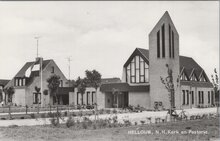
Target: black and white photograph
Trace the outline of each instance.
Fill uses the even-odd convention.
[[[219,111],[219,27],[220,9],[219,1],[0,1],[0,141],[140,141],[220,141],[219,119],[220,115]]]

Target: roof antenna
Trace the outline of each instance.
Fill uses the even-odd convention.
[[[36,36],[35,38],[37,41],[37,59],[39,55],[38,52],[38,44],[40,36]]]

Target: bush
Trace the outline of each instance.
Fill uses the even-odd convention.
[[[113,114],[117,114],[117,110],[115,109],[111,112],[113,112]]]
[[[55,126],[59,125],[58,124],[58,122],[56,118],[53,118],[50,120],[52,125]]]
[[[99,114],[103,114],[104,113],[104,109],[100,109],[102,110],[99,110]]]
[[[131,122],[128,120],[122,120],[124,121],[124,125],[127,126],[131,126]]]
[[[30,116],[33,120],[35,118],[35,114],[33,113],[31,113]]]
[[[107,114],[110,114],[111,111],[108,109],[106,111]]]
[[[145,123],[145,122],[146,121],[142,120],[140,121],[143,126]]]
[[[134,123],[136,127],[137,123],[137,122]]]
[[[55,117],[55,114],[50,112],[48,113],[48,117],[53,118]]]
[[[71,116],[69,117],[68,118],[66,122],[66,125],[68,128],[75,125],[75,121],[73,120]]]
[[[46,114],[44,113],[42,113],[41,116],[41,118],[46,118]]]
[[[68,114],[66,110],[64,113],[64,116],[68,116],[66,115]]]

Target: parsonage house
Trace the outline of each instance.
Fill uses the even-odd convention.
[[[60,76],[60,87],[59,87],[57,96],[58,98],[58,104],[68,104],[69,100],[68,94],[69,94],[70,89],[68,84],[69,84],[67,79],[53,60],[43,60],[43,58],[38,57],[35,61],[31,62],[27,62],[15,76],[5,87],[8,87],[13,86],[15,90],[15,92],[12,96],[12,98],[9,98],[7,94],[6,97],[6,102],[11,102],[19,106],[26,106],[24,105],[32,106],[40,104],[41,106],[45,106],[49,104],[53,104],[57,102],[56,101],[55,96],[49,94],[48,89],[48,84],[47,80],[51,75],[55,74]],[[42,87],[42,95],[40,89]],[[41,67],[42,69],[42,74],[41,71]],[[67,92],[67,94],[64,93]],[[36,90],[38,89],[39,91]]]
[[[43,90],[48,89],[46,80],[50,75],[54,73],[60,76],[62,82],[58,92],[59,98],[58,104],[64,104],[85,105],[97,103],[99,109],[102,108],[111,108],[115,107],[122,108],[131,105],[135,106],[139,105],[148,109],[166,109],[170,108],[170,97],[172,100],[172,104],[176,109],[198,107],[206,107],[213,106],[215,99],[214,100],[213,86],[204,70],[193,58],[179,55],[179,35],[167,11],[166,11],[158,22],[149,34],[149,49],[141,48],[136,48],[123,66],[123,74],[121,80],[116,78],[108,79],[103,79],[101,84],[97,91],[93,88],[86,88],[85,94],[80,94],[77,90],[77,88],[68,88],[68,81],[53,60],[43,60]],[[7,85],[11,85],[15,86],[14,102],[20,105],[32,105],[36,103],[37,95],[36,97],[35,86],[40,87],[39,80],[39,72],[33,71],[34,66],[37,62],[28,62]],[[170,96],[168,91],[163,83],[162,84],[161,78],[165,79],[170,71],[172,71],[174,94]],[[53,96],[47,95],[41,95],[41,103],[47,104],[54,103]],[[28,68],[32,68],[32,70],[26,75]]]

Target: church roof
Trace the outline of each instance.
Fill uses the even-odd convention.
[[[210,81],[202,67],[196,62],[193,58],[184,56],[179,56],[180,66],[180,72],[183,72],[184,71],[188,78],[190,77],[193,72],[198,80],[199,78],[202,74],[203,74],[206,80],[210,83]],[[146,62],[149,63],[149,50],[147,49],[140,48],[136,48],[135,50],[129,58],[125,64],[124,67],[128,65],[134,56],[139,55],[141,55]]]

